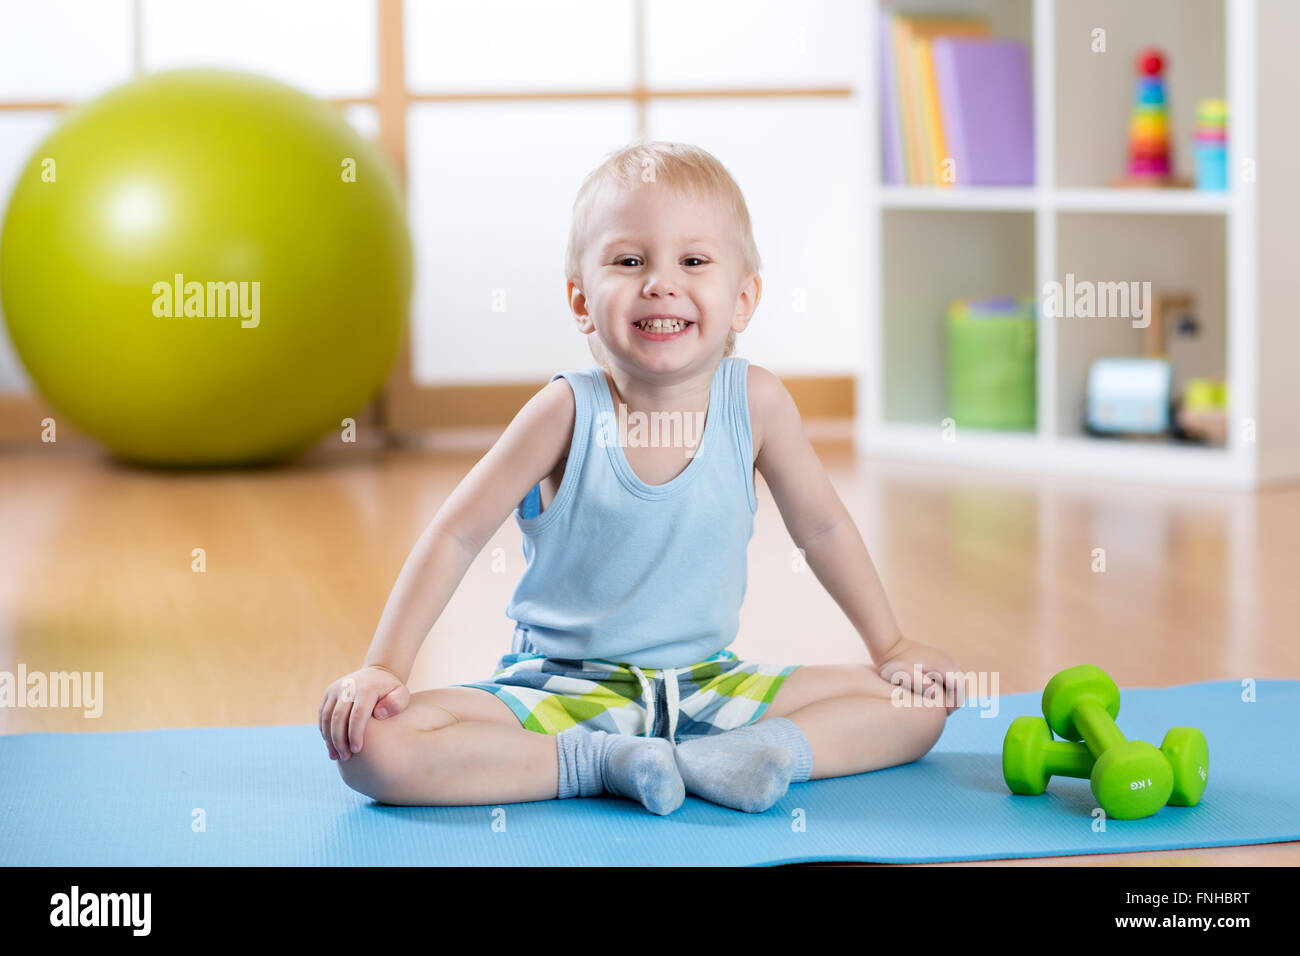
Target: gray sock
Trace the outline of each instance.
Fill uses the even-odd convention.
[[[678,743],[676,750],[677,763],[687,791],[715,803],[748,812],[764,812],[784,796],[790,783],[806,782],[810,778],[812,758],[810,744],[798,726],[786,718],[774,718],[719,734],[688,739]]]
[[[638,737],[588,730],[578,725],[556,735],[559,773],[557,798],[596,796],[606,792],[640,802],[647,810],[658,815],[666,815],[678,809],[684,801],[685,789],[674,758],[673,746],[667,739]]]

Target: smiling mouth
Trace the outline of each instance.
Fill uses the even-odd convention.
[[[684,330],[694,323],[681,319],[645,319],[633,323],[634,327],[646,333],[673,334]]]

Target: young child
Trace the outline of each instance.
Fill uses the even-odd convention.
[[[686,792],[745,812],[767,811],[796,782],[875,770],[919,759],[934,745],[951,710],[955,663],[941,650],[902,636],[861,537],[805,437],[796,406],[776,375],[733,355],[735,335],[747,327],[761,296],[760,264],[743,195],[724,167],[703,149],[683,144],[639,141],[610,155],[584,182],[574,204],[566,262],[569,307],[599,366],[557,374],[536,394],[451,494],[417,541],[397,580],[362,668],[328,687],[319,710],[320,732],[347,785],[383,803],[406,805],[479,805],[614,793],[662,815],[679,808]],[[796,548],[863,638],[874,664],[776,667],[741,660],[730,650],[746,585],[746,552],[756,508],[754,469],[762,473]],[[490,680],[411,694],[404,684],[420,645],[480,550],[512,512],[521,530],[527,566],[505,612],[516,623],[512,645]],[[647,418],[673,441],[644,440]]]

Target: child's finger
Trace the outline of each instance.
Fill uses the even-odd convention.
[[[350,700],[340,700],[335,706],[331,720],[331,736],[333,744],[342,760],[346,761],[350,755],[348,736],[348,721],[354,702]]]
[[[946,683],[945,692],[950,696],[951,702],[947,708],[948,716],[965,705],[964,682],[956,672],[952,672],[952,678]]]
[[[404,710],[409,703],[409,691],[404,684],[400,684],[378,699],[374,709],[374,716],[381,719],[389,717]]]
[[[354,702],[348,725],[351,753],[358,753],[362,749],[364,729],[366,722],[370,717],[375,704],[371,691],[367,690],[360,694]]]
[[[337,759],[337,753],[331,742],[330,735],[329,721],[332,715],[334,703],[333,695],[327,691],[318,714],[318,725],[323,740],[327,745],[327,750],[331,759]]]
[[[903,687],[908,690],[912,690],[911,673],[907,667],[897,663],[888,663],[880,668],[880,676],[892,685]]]

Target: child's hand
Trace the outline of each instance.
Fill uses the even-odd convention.
[[[891,683],[907,688],[932,700],[938,700],[940,694],[953,701],[945,707],[948,715],[964,704],[964,689],[960,671],[950,656],[940,648],[914,642],[901,637],[880,662],[879,671],[881,677]],[[921,688],[913,688],[913,678],[918,669],[921,676]]]
[[[318,717],[320,731],[326,743],[330,758],[345,760],[362,749],[364,727],[371,716],[382,719],[401,712],[409,704],[410,694],[404,683],[393,672],[378,666],[367,666],[330,684],[323,697]]]

